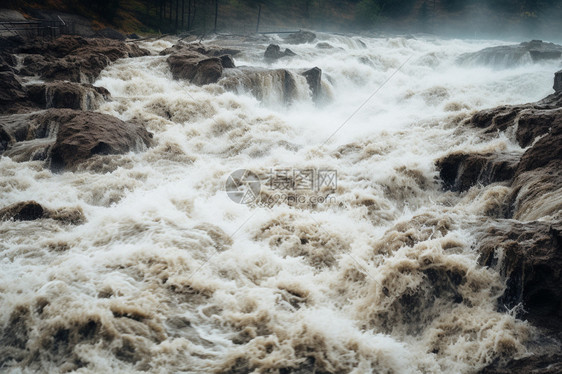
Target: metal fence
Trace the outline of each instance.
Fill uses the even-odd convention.
[[[59,16],[59,20],[22,21],[14,21],[0,22],[0,35],[8,36],[9,35],[18,35],[24,37],[34,37],[38,36],[51,37],[55,38],[61,35],[70,35],[75,34],[75,24],[72,22],[65,22]]]

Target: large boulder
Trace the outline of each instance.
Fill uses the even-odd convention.
[[[51,109],[41,112],[0,117],[0,154],[13,158],[17,161],[40,160],[45,160],[52,170],[73,169],[82,162],[95,155],[119,154],[131,151],[140,151],[152,144],[152,135],[142,125],[122,121],[110,115],[87,111],[79,111],[67,109]]]
[[[18,202],[0,209],[0,221],[6,221],[10,220],[19,221],[29,221],[48,218],[69,224],[79,224],[84,223],[86,219],[84,215],[83,210],[79,207],[66,207],[55,209],[49,209],[44,207],[36,201],[28,201]]]
[[[311,91],[313,100],[316,101],[321,97],[322,91],[322,71],[319,67],[314,67],[314,68],[306,70],[301,73],[306,79]]]
[[[181,42],[160,52],[160,55],[169,55],[167,62],[173,75],[174,79],[183,79],[197,85],[204,85],[218,82],[223,74],[223,69],[230,69],[235,67],[232,55],[236,54],[240,51],[231,49],[212,46],[205,46],[199,43],[187,43]]]
[[[562,56],[562,46],[556,44],[544,42],[538,40],[534,40],[529,42],[524,42],[518,45],[502,46],[487,48],[477,52],[464,54],[460,56],[458,60],[460,64],[467,65],[478,64],[504,68],[529,63],[538,62],[546,60],[560,59]]]
[[[292,51],[286,47],[285,51],[281,51],[280,45],[270,44],[264,53],[264,57],[267,59],[272,60],[276,60],[285,57],[295,56],[296,54]]]
[[[174,79],[184,79],[198,85],[203,85],[217,82],[221,78],[223,70],[222,62],[220,58],[213,57],[209,58],[196,52],[187,52],[185,53],[179,53],[170,55],[166,60],[171,70]]]

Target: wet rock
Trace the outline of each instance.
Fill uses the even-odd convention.
[[[265,100],[271,92],[275,92],[275,94],[280,95],[283,102],[290,103],[296,95],[297,85],[295,78],[291,72],[285,69],[267,69],[255,67],[247,67],[243,66],[235,69],[230,69],[225,72],[223,79],[221,79],[220,84],[227,89],[236,92],[241,89],[244,91],[249,91],[259,100]]]
[[[22,115],[16,115],[0,117],[0,153],[10,157],[17,161],[46,160],[53,170],[72,169],[82,162],[95,155],[121,154],[131,151],[139,151],[144,148],[152,145],[152,134],[145,130],[143,126],[136,124],[122,121],[109,115],[86,111],[79,111],[67,109],[50,109],[42,112]]]
[[[13,73],[9,71],[0,72],[0,112],[8,111],[14,103],[20,102],[26,99],[27,95],[27,90],[22,85],[22,83],[17,76]]]
[[[24,201],[26,202],[21,202],[10,205],[4,208],[0,209],[0,220],[6,220],[27,221],[36,220],[42,218],[44,214],[44,210],[42,206],[38,203],[34,201]]]
[[[126,37],[129,39],[136,40],[140,39],[140,35],[139,37],[136,33],[131,33],[126,35]]]
[[[87,39],[75,36],[63,36],[53,40],[40,39],[26,43],[15,49],[18,53],[27,54],[23,62],[22,75],[38,75],[47,80],[66,80],[79,83],[92,83],[103,69],[113,62],[120,58],[145,56],[151,53],[134,44],[110,39]]]
[[[104,87],[98,87],[88,84],[83,84],[68,82],[55,81],[44,85],[32,85],[28,87],[28,93],[29,99],[41,106],[43,108],[63,108],[87,110],[94,110],[98,108],[100,103],[110,98],[110,93]]]
[[[462,192],[479,183],[483,185],[487,185],[492,183],[511,180],[515,173],[519,159],[518,155],[500,154],[453,153],[446,156],[437,161],[436,165],[440,172],[440,177],[446,190],[457,191]]]
[[[544,374],[558,374],[562,372],[562,354],[558,353],[554,353],[550,354],[546,353],[547,354],[536,354],[532,356],[510,361],[506,363],[499,362],[499,361],[487,367],[479,372],[479,374],[506,374],[521,373]]]
[[[235,64],[234,61],[230,55],[224,55],[219,57],[223,68],[235,68]]]
[[[325,42],[321,42],[316,44],[316,48],[321,49],[331,49],[335,48],[330,44]]]
[[[322,70],[318,66],[300,73],[305,77],[310,88],[312,93],[312,97],[315,102],[320,96],[321,94],[322,83],[321,85],[322,74]]]
[[[51,169],[58,170],[73,168],[87,159],[95,155],[123,154],[132,151],[138,151],[152,144],[152,135],[143,127],[136,124],[125,122],[109,115],[92,112],[80,112],[64,110],[50,110],[45,113],[41,121],[54,121],[59,123],[59,129],[57,133],[56,140],[50,152]]]
[[[459,57],[459,63],[466,65],[473,64],[479,64],[505,68],[527,63],[538,62],[546,60],[559,59],[562,55],[562,46],[556,44],[544,42],[538,40],[534,40],[529,42],[524,42],[518,45],[491,47],[477,52],[465,54]]]
[[[562,90],[562,70],[555,73],[554,85],[553,87],[556,92],[561,92]]]
[[[560,285],[562,281],[562,222],[549,223],[537,221],[524,223],[511,220],[500,220],[487,225],[488,229],[481,235],[478,248],[481,264],[498,269],[506,281],[506,288],[504,293],[498,301],[498,308],[502,310],[512,308],[522,302],[524,310],[522,317],[530,321],[537,326],[544,328],[556,335],[562,335],[562,289]]]
[[[270,44],[264,53],[264,56],[266,59],[275,60],[285,57],[290,56],[295,56],[296,54],[288,48],[284,51],[282,52],[279,45],[271,44]]]
[[[223,70],[221,59],[213,57],[214,58],[209,58],[196,52],[186,52],[188,53],[174,54],[170,55],[167,59],[167,62],[170,67],[174,79],[184,79],[198,85],[203,85],[217,82],[221,78]]]
[[[313,42],[316,38],[315,34],[309,31],[301,31],[303,30],[299,31],[300,32],[290,34],[284,38],[285,42],[286,42],[290,44],[302,44],[309,43]]]
[[[520,105],[508,106],[502,106],[495,108],[481,111],[472,116],[468,122],[471,125],[483,129],[485,133],[496,133],[500,131],[504,132],[510,128],[515,128],[515,140],[523,147],[527,147],[533,142],[536,137],[543,135],[549,132],[551,127],[558,126],[562,123],[562,91],[547,97],[539,102]]]
[[[163,56],[165,55],[186,53],[193,52],[209,57],[219,57],[225,55],[234,56],[240,53],[241,51],[237,49],[221,47],[217,46],[209,45],[204,45],[200,43],[186,43],[181,41],[169,48],[162,50],[159,54]]]

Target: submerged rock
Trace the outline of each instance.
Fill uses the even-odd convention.
[[[264,53],[264,56],[266,59],[275,60],[285,57],[290,56],[295,56],[296,54],[288,48],[284,51],[282,52],[279,45],[271,44],[270,44]]]
[[[459,57],[459,63],[467,65],[470,64],[478,64],[499,67],[512,67],[520,64],[537,62],[545,60],[559,59],[562,55],[562,46],[553,43],[549,43],[538,40],[534,40],[529,42],[524,42],[518,45],[502,46],[487,48],[477,52],[464,54]]]
[[[143,127],[137,124],[122,121],[109,115],[94,112],[65,109],[50,109],[38,113],[0,117],[0,154],[10,157],[17,161],[45,160],[52,170],[73,169],[82,162],[95,155],[121,154],[131,151],[138,151],[152,144],[152,135]]]
[[[316,38],[315,34],[309,31],[301,31],[303,30],[299,31],[300,32],[290,34],[284,38],[285,42],[286,42],[290,44],[302,44],[309,43],[313,42]]]

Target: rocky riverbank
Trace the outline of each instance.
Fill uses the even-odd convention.
[[[560,289],[562,278],[562,93],[557,84],[559,77],[558,72],[554,83],[557,92],[538,102],[521,105],[505,106],[479,112],[464,121],[462,125],[475,127],[484,136],[503,132],[526,150],[521,156],[506,152],[491,154],[457,153],[448,155],[436,162],[445,189],[463,192],[475,186],[479,187],[494,183],[499,183],[510,188],[500,210],[492,211],[481,227],[476,249],[480,254],[480,264],[497,269],[505,280],[506,288],[497,303],[498,310],[518,310],[518,316],[540,329],[543,341],[561,342],[562,336],[562,293]],[[543,351],[539,348],[528,357],[506,362],[496,362],[481,373],[501,373],[518,372],[553,373],[562,371],[561,352]]]

